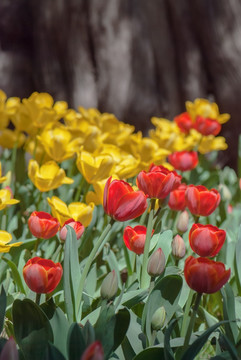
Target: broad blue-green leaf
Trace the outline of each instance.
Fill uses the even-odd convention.
[[[231,342],[236,343],[236,342],[238,335],[238,329],[236,321],[232,321],[237,319],[236,318],[234,297],[234,295],[231,286],[227,283],[221,290],[221,292],[223,299],[223,308],[224,320],[230,320],[230,322],[225,324],[225,328],[227,337],[228,337]]]
[[[82,355],[85,350],[87,346],[82,331],[80,327],[77,323],[73,323],[69,329],[67,345],[68,349],[68,359],[71,360],[80,360]]]
[[[144,350],[140,353],[135,356],[133,360],[159,360],[164,359],[164,351],[162,348],[154,347],[150,347]]]

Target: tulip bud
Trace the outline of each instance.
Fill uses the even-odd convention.
[[[104,351],[101,343],[97,340],[88,346],[82,355],[80,360],[104,360]]]
[[[165,309],[162,305],[162,307],[158,308],[154,313],[152,317],[151,322],[152,329],[157,331],[161,329],[164,325],[165,324],[166,314]]]
[[[221,184],[218,186],[218,190],[219,190],[221,194],[223,199],[226,201],[230,201],[232,199],[232,195],[230,191],[226,185],[225,184]]]
[[[101,297],[104,299],[110,300],[111,299],[116,295],[118,288],[118,281],[117,276],[115,270],[112,270],[105,278],[102,283],[101,288]]]
[[[67,230],[66,225],[67,225],[71,226],[74,230],[76,234],[77,240],[81,237],[83,233],[85,228],[84,227],[80,222],[76,221],[75,220],[71,218],[72,219],[68,219],[61,228],[59,232],[60,240],[61,242],[65,242],[67,234]]]
[[[184,257],[186,252],[185,244],[183,238],[179,235],[177,234],[174,238],[171,245],[172,245],[172,253],[176,258],[180,259]]]
[[[177,231],[181,233],[181,234],[185,233],[188,229],[189,221],[189,215],[187,211],[188,210],[186,210],[182,211],[179,215],[179,216],[176,227],[177,227]]]
[[[165,268],[165,256],[161,248],[160,248],[153,252],[149,259],[147,267],[147,271],[150,276],[154,277],[158,276],[162,274]]]

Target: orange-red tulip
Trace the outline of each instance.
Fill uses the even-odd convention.
[[[207,136],[210,135],[214,135],[214,136],[218,135],[221,130],[221,125],[217,120],[209,118],[206,118],[201,116],[197,116],[194,124],[194,128],[203,135]]]
[[[184,112],[174,118],[174,120],[179,128],[180,128],[181,132],[188,134],[193,125],[192,119],[191,118],[189,114],[190,113]]]
[[[221,288],[228,280],[230,276],[231,270],[225,270],[225,265],[220,262],[216,262],[207,258],[202,257],[196,258],[189,256],[185,262],[184,271],[184,275],[187,283],[190,288],[200,293],[205,293],[209,294],[214,293],[221,289]]]
[[[71,218],[72,219],[68,219],[61,228],[59,234],[61,242],[66,240],[67,233],[67,229],[66,225],[67,225],[71,226],[74,230],[76,234],[77,239],[79,239],[82,235],[84,231],[85,227],[79,222]]]
[[[48,239],[54,236],[58,232],[60,225],[57,219],[52,217],[49,213],[44,212],[40,211],[41,212],[34,211],[30,216],[28,220],[28,225],[31,232],[35,237],[39,238]]]
[[[221,249],[224,243],[226,235],[225,231],[215,226],[211,225],[193,224],[193,225],[189,233],[189,242],[192,250],[200,256],[205,257],[211,257],[216,256]]]
[[[208,190],[205,186],[200,185],[196,186],[192,185],[189,185],[187,189],[185,194],[186,204],[191,213],[198,216],[208,216],[216,209],[220,202],[221,198],[219,192],[215,189]]]
[[[187,187],[187,185],[183,183],[184,184],[178,185],[180,186],[176,189],[170,192],[170,196],[169,198],[168,205],[172,210],[179,211],[183,211],[185,208],[186,207],[185,194]]]
[[[43,259],[39,257],[35,257],[28,260],[23,269],[23,273],[24,279],[28,287],[33,291],[40,294],[43,293],[50,293],[56,288],[60,281],[62,276],[63,271],[62,267],[60,263],[55,263],[51,260]]]
[[[136,191],[126,182],[122,180],[115,180],[111,181],[111,177],[107,180],[104,191],[104,195],[103,206],[106,213],[114,219],[120,221],[126,221],[137,217],[143,214],[147,207],[147,202],[145,194],[141,191]]]
[[[101,342],[97,340],[98,341],[96,341],[89,345],[82,355],[80,360],[104,360],[104,351]]]
[[[146,238],[146,234],[147,228],[144,226],[138,225],[133,228],[131,226],[127,226],[124,230],[123,237],[124,242],[127,248],[132,251],[139,255],[143,253],[144,251],[145,242]],[[154,233],[154,229],[152,233],[153,234]]]
[[[189,171],[193,169],[197,166],[198,162],[198,155],[196,151],[178,151],[173,153],[168,156],[168,160],[173,167],[177,170],[184,171]]]
[[[181,176],[174,171],[170,171],[162,166],[155,166],[153,163],[150,167],[149,172],[141,171],[138,175],[136,181],[138,188],[141,190],[150,198],[165,199],[170,193],[170,192],[179,186],[181,182]]]

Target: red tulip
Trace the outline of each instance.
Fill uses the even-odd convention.
[[[193,224],[193,225],[189,233],[189,242],[192,250],[200,256],[205,257],[211,257],[216,256],[221,249],[224,243],[226,235],[226,231],[222,230],[215,226],[211,225]]]
[[[172,210],[179,211],[183,211],[185,208],[186,207],[185,194],[187,187],[187,185],[183,183],[184,184],[180,184],[178,188],[170,192],[170,195],[168,205]]]
[[[208,190],[205,186],[200,185],[196,186],[192,185],[189,185],[186,190],[185,196],[186,202],[186,204],[191,213],[198,216],[208,216],[216,209],[220,202],[221,198],[219,192],[215,189]]]
[[[56,288],[60,281],[62,276],[63,271],[62,267],[60,263],[55,263],[51,260],[47,260],[39,257],[35,257],[28,260],[23,269],[23,273],[24,279],[28,287],[33,291],[37,293],[50,293]]]
[[[105,212],[110,216],[116,220],[121,221],[126,221],[137,217],[143,214],[147,207],[147,202],[145,194],[141,191],[134,191],[132,187],[126,182],[122,180],[115,180],[111,181],[111,176],[107,181],[105,186],[104,193],[104,199],[103,204]]]
[[[82,235],[84,231],[85,228],[84,227],[80,222],[76,221],[75,220],[71,218],[72,219],[68,219],[61,228],[59,234],[61,242],[66,240],[67,233],[67,229],[66,225],[68,225],[72,227],[75,231],[77,239],[79,239]]]
[[[184,112],[174,118],[174,120],[182,132],[188,134],[190,130],[193,126],[193,122],[189,114],[190,113]]]
[[[28,220],[28,225],[31,232],[35,237],[39,238],[48,239],[54,236],[58,232],[60,225],[57,219],[52,217],[49,213],[44,212],[40,211],[41,212],[34,211],[30,216]]]
[[[184,171],[188,171],[193,169],[197,166],[198,162],[198,156],[197,152],[193,151],[183,151],[179,152],[177,151],[168,156],[168,160],[173,167],[177,170]]]
[[[205,293],[209,294],[214,293],[221,289],[221,288],[228,280],[230,276],[231,270],[225,270],[225,265],[220,262],[216,262],[206,258],[200,257],[195,259],[193,256],[189,256],[185,262],[184,271],[184,275],[187,283],[190,288],[200,293]]]
[[[101,343],[98,340],[89,345],[82,355],[80,360],[104,360],[104,351]]]
[[[208,135],[214,135],[214,136],[218,135],[221,130],[221,125],[217,120],[203,117],[201,116],[197,116],[194,124],[194,128],[203,135],[207,136]]]
[[[174,171],[170,171],[162,166],[155,166],[153,163],[150,167],[149,172],[141,171],[138,175],[136,181],[138,188],[144,192],[148,197],[152,198],[163,199],[169,195],[171,191],[178,187],[181,182],[181,176]]]
[[[132,228],[131,226],[127,226],[124,230],[123,237],[124,242],[127,248],[132,251],[139,255],[143,253],[144,251],[145,242],[146,238],[146,234],[147,228],[144,226],[139,225]],[[153,229],[152,234],[155,233]]]

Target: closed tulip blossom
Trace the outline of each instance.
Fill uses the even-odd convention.
[[[144,226],[138,225],[133,228],[131,226],[127,226],[124,230],[123,237],[124,242],[127,248],[132,251],[139,255],[143,253],[145,244],[147,228]],[[155,233],[153,229],[152,234]]]
[[[141,191],[136,191],[126,182],[122,180],[115,180],[111,181],[111,177],[107,180],[104,191],[104,195],[103,206],[106,213],[114,219],[118,221],[126,221],[137,217],[143,214],[147,207],[147,202],[145,194]]]
[[[200,256],[205,257],[212,257],[217,255],[221,249],[224,243],[226,235],[225,231],[215,226],[211,225],[193,224],[193,225],[189,233],[189,242],[192,250]]]
[[[66,225],[67,225],[71,226],[74,230],[75,231],[77,240],[81,237],[83,233],[85,228],[80,222],[76,221],[73,219],[68,219],[61,228],[59,234],[61,242],[66,240],[67,233],[67,229]]]
[[[218,135],[221,130],[221,125],[217,120],[203,117],[201,116],[197,116],[195,120],[194,127],[195,129],[203,135],[207,136],[210,135],[214,135],[214,136]]]
[[[181,131],[182,132],[186,134],[188,134],[191,129],[193,126],[193,122],[188,112],[184,112],[174,118],[174,120],[177,125]]]
[[[28,260],[23,269],[23,273],[24,279],[28,287],[33,291],[39,294],[44,293],[50,293],[56,288],[60,281],[62,276],[63,271],[62,267],[60,263],[55,263],[51,260],[43,259],[39,257],[35,257]]]
[[[169,198],[168,205],[170,208],[171,209],[177,211],[182,211],[185,209],[186,205],[185,194],[187,187],[187,185],[183,183],[184,184],[181,184],[174,190],[170,192],[170,196]]]
[[[189,256],[185,262],[184,271],[184,275],[187,283],[190,288],[200,293],[204,293],[209,294],[214,293],[221,289],[223,285],[225,285],[228,280],[230,276],[231,271],[230,269],[226,270],[225,265],[221,262],[216,262],[212,260],[203,257],[195,258],[193,256]]]
[[[155,166],[153,163],[150,167],[149,172],[141,171],[138,175],[136,181],[138,188],[141,190],[150,198],[165,199],[170,193],[170,192],[179,186],[181,182],[181,177],[174,171],[170,171],[166,168],[162,166]]]
[[[192,185],[189,185],[187,189],[185,194],[186,204],[188,208],[193,215],[200,216],[209,216],[218,206],[220,202],[221,198],[219,192],[215,189],[208,190],[205,186],[201,185],[196,186]]]
[[[101,342],[97,340],[88,346],[82,355],[80,359],[81,360],[104,360],[104,351]]]
[[[184,171],[189,171],[193,169],[197,166],[198,162],[198,155],[196,151],[178,151],[173,153],[168,156],[168,160],[173,167],[177,170]]]
[[[30,216],[28,220],[28,225],[31,232],[35,237],[39,238],[48,239],[54,236],[55,236],[59,229],[60,225],[57,219],[52,217],[49,213],[43,212],[34,211]]]

